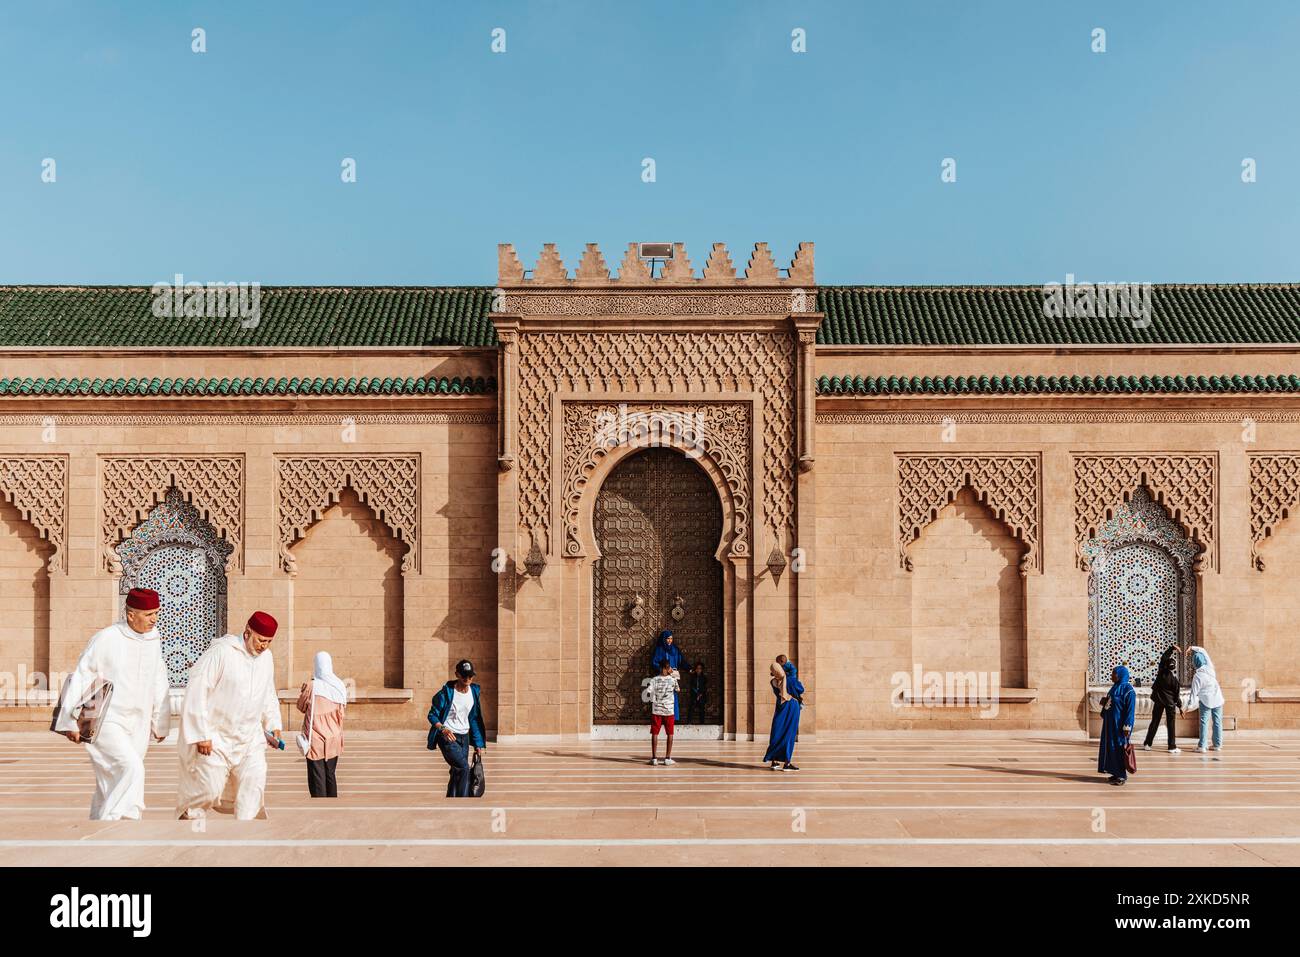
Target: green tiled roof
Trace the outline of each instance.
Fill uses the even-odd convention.
[[[818,292],[819,310],[826,314],[818,333],[819,345],[946,345],[1029,344],[1300,343],[1300,284],[1154,285],[1151,291],[1151,323],[1146,328],[1134,328],[1131,318],[1048,318],[1043,315],[1043,286],[861,287],[821,287]]]
[[[249,378],[163,378],[70,379],[38,378],[0,378],[0,397],[21,396],[63,397],[68,396],[196,396],[222,397],[255,396],[407,396],[436,394],[453,395],[481,395],[494,393],[497,385],[494,378],[325,378]]]
[[[406,346],[495,346],[495,332],[487,318],[493,290],[483,287],[261,287],[260,318],[255,328],[243,329],[236,318],[157,318],[152,314],[153,294],[149,287],[53,287],[0,286],[0,346],[247,346],[251,347]]]
[[[261,317],[255,328],[243,329],[238,319],[157,318],[152,314],[153,292],[147,287],[56,287],[0,286],[0,347],[223,346],[276,347],[437,346],[491,347],[497,343],[489,318],[492,290],[484,287],[261,287]],[[886,287],[820,287],[818,308],[826,314],[817,338],[824,345],[1130,344],[1300,343],[1300,285],[1159,285],[1152,288],[1152,322],[1139,329],[1127,318],[1045,318],[1042,286]]]
[[[1002,375],[998,376],[850,376],[820,377],[817,383],[817,394],[823,396],[964,395],[1174,394],[1263,393],[1300,393],[1300,375],[1165,376],[1084,376]]]

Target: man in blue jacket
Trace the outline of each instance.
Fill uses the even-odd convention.
[[[468,660],[461,660],[455,667],[456,678],[447,682],[433,698],[428,717],[431,727],[427,748],[440,750],[450,769],[447,797],[469,797],[471,784],[470,747],[477,760],[486,745],[485,731],[480,704],[480,687],[471,681],[475,673],[472,663]]]

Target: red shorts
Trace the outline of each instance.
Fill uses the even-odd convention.
[[[674,725],[675,719],[673,715],[663,715],[653,714],[651,722],[651,731],[652,735],[658,734],[662,726],[668,736],[674,735]]]

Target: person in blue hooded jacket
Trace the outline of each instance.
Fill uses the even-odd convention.
[[[1127,668],[1121,665],[1112,670],[1112,688],[1103,699],[1098,764],[1098,771],[1110,774],[1108,784],[1120,786],[1125,785],[1128,773],[1125,749],[1135,721],[1136,693],[1129,680],[1130,674]]]
[[[461,660],[455,668],[456,678],[447,682],[433,698],[428,717],[431,727],[428,739],[428,750],[440,750],[449,767],[449,781],[446,797],[470,797],[471,778],[470,747],[476,760],[487,745],[480,701],[480,687],[471,681],[475,673],[470,660]]]
[[[660,633],[653,652],[651,662],[652,674],[659,674],[662,664],[666,661],[672,669],[680,674],[689,670],[689,666],[681,650],[676,644],[672,631],[666,629]],[[680,721],[679,694],[675,693],[674,698],[674,721]]]

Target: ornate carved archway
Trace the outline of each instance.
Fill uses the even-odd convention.
[[[20,512],[24,520],[28,521],[53,548],[47,563],[47,571],[67,570],[66,540],[68,459],[66,455],[19,455],[0,458],[0,495]]]
[[[1139,487],[1166,510],[1171,519],[1186,527],[1190,538],[1201,546],[1199,560],[1211,568],[1217,568],[1217,538],[1218,452],[1195,453],[1170,452],[1142,454],[1082,453],[1074,454],[1075,520],[1076,539],[1081,547],[1090,539],[1099,536],[1102,525],[1116,514],[1113,504],[1127,497],[1130,491]],[[1077,557],[1080,570],[1088,570],[1088,560],[1082,549]]]
[[[337,500],[344,488],[351,488],[398,540],[408,547],[402,558],[402,574],[419,570],[420,459],[417,454],[405,455],[286,455],[277,457],[278,520],[280,537],[279,549],[282,569],[291,575],[296,574],[297,564],[291,549]]]
[[[176,489],[231,547],[227,559],[228,571],[242,571],[242,542],[244,498],[244,457],[239,455],[161,456],[112,456],[101,457],[101,491],[102,497],[101,548],[106,571],[116,575],[122,574],[117,548],[172,489]]]
[[[944,507],[952,503],[963,489],[967,488],[1027,546],[1019,566],[1022,577],[1031,569],[1042,571],[1040,543],[1041,483],[1041,463],[1039,454],[962,454],[900,453],[897,457],[898,487],[898,541],[900,566],[905,570],[912,571],[908,549]]]
[[[1300,504],[1300,453],[1292,452],[1249,453],[1250,513],[1252,541],[1251,556],[1253,567],[1258,571],[1264,571],[1264,560],[1259,550],[1261,545],[1276,532],[1278,526],[1295,512]]]
[[[595,500],[586,492],[624,457],[646,447],[672,447],[698,463],[713,480],[725,505],[721,547],[733,558],[743,558],[751,554],[751,503],[750,480],[751,404],[745,402],[685,403],[637,402],[565,402],[563,412],[564,445],[562,498],[565,557],[583,557],[594,542],[592,517]]]

